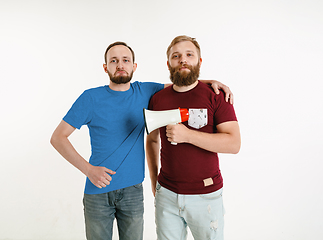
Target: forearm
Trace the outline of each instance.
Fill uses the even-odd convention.
[[[89,168],[91,167],[90,163],[83,158],[75,149],[67,137],[53,135],[51,139],[51,143],[56,150],[69,162],[87,176],[88,174]]]
[[[232,135],[233,134],[223,133],[209,133],[199,132],[195,130],[190,130],[190,133],[188,134],[187,143],[189,143],[205,150],[218,153],[230,153],[235,154],[239,152],[240,148],[240,137]]]
[[[146,155],[147,161],[150,177],[152,184],[156,184],[158,174],[159,166],[159,156],[160,142],[157,140],[151,140],[148,135],[146,145]]]

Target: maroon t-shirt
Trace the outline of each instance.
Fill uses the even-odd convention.
[[[158,177],[158,182],[164,187],[178,194],[204,194],[213,192],[223,187],[223,181],[219,167],[218,154],[208,151],[187,143],[180,143],[176,145],[172,145],[167,139],[166,134],[166,127],[160,128],[161,144],[161,166],[160,173]],[[189,91],[185,92],[178,92],[174,91],[172,86],[160,91],[153,96],[149,105],[149,109],[157,111],[162,110],[168,110],[180,108],[185,108],[189,109],[190,117],[189,121],[182,123],[188,128],[203,132],[212,133],[216,132],[216,125],[229,121],[237,121],[233,106],[225,101],[223,93],[216,95],[212,89],[206,84],[199,82],[197,86]],[[210,178],[213,180],[213,184],[205,186],[204,180]],[[198,125],[191,117],[195,114],[202,113],[197,116]]]

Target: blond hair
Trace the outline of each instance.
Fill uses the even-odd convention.
[[[187,41],[189,41],[193,43],[197,49],[197,51],[200,59],[201,57],[201,53],[200,46],[196,40],[197,39],[184,35],[180,35],[182,36],[178,36],[174,38],[170,44],[167,49],[167,59],[169,58],[170,50],[173,46],[180,42]]]

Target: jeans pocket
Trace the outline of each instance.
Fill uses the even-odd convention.
[[[138,183],[140,184],[138,184],[132,186],[138,189],[142,188],[142,183]]]
[[[159,191],[160,191],[161,187],[161,186],[157,180],[156,187],[156,192]]]
[[[219,190],[211,193],[205,194],[200,194],[199,196],[204,199],[211,200],[213,200],[218,199],[222,197],[222,189]]]

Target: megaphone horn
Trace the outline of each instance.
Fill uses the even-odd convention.
[[[172,110],[158,111],[148,110],[144,108],[143,111],[145,122],[146,130],[147,134],[151,133],[154,130],[167,125],[170,124],[179,124],[177,123],[188,121],[189,117],[189,115],[188,110],[184,108],[180,108]]]

